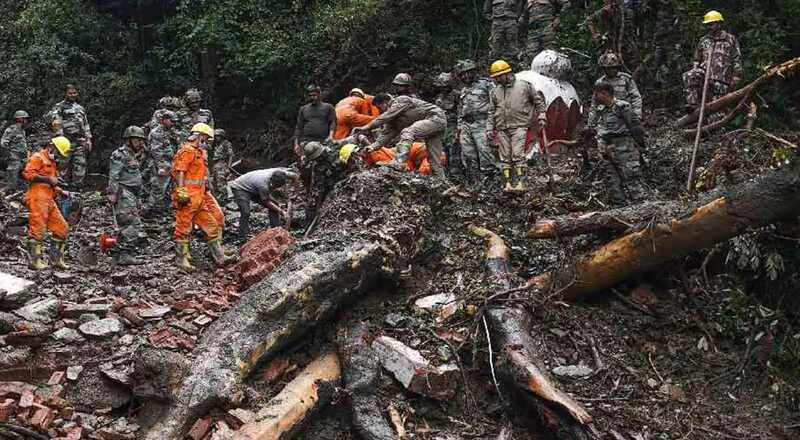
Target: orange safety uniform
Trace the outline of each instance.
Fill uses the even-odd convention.
[[[55,202],[56,189],[47,183],[33,182],[35,177],[57,177],[57,166],[54,160],[50,159],[47,148],[33,154],[27,163],[23,172],[23,178],[32,184],[26,194],[25,199],[29,212],[29,228],[28,237],[38,241],[43,241],[45,231],[49,231],[57,240],[66,241],[68,232],[68,225]]]
[[[369,124],[376,116],[369,115],[371,104],[368,104],[365,99],[357,96],[350,96],[341,100],[335,107],[337,120],[336,130],[334,134],[334,140],[340,140],[349,136],[353,128],[359,127]]]
[[[361,112],[362,114],[366,114],[375,117],[380,116],[380,110],[377,106],[373,105],[374,96],[370,95],[366,95],[364,99],[364,103]]]
[[[204,233],[209,241],[221,238],[224,227],[224,216],[216,200],[208,189],[208,170],[207,153],[200,145],[199,138],[189,138],[181,147],[174,157],[172,172],[173,180],[177,183],[177,176],[178,172],[184,172],[184,184],[191,200],[187,206],[178,207],[176,191],[172,193],[173,206],[176,211],[175,231],[173,237],[177,241],[183,241],[188,240],[192,231],[193,225],[197,225]]]
[[[382,148],[372,151],[368,152],[363,155],[363,159],[367,167],[373,167],[380,163],[384,163],[393,162],[396,155],[394,150],[384,147],[380,147]]]
[[[408,158],[406,162],[406,167],[409,172],[416,172],[425,175],[431,175],[432,171],[428,158],[428,151],[424,142],[414,142],[410,148]],[[446,165],[446,157],[443,153],[440,157],[441,162]]]

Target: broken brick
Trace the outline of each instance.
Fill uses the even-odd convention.
[[[11,382],[0,382],[0,397],[5,396],[12,394],[19,396],[29,392],[32,395],[36,388],[34,385],[28,384],[24,382],[19,382],[13,381]]]
[[[30,420],[30,424],[35,427],[40,429],[46,431],[55,418],[55,412],[49,408],[44,407],[36,410],[33,416]]]
[[[29,408],[33,405],[34,401],[34,394],[32,390],[25,390],[22,394],[19,401],[19,408]]]
[[[458,368],[453,365],[445,365],[437,367],[432,366],[417,350],[412,349],[396,339],[387,336],[383,336],[373,340],[372,347],[376,356],[386,370],[390,371],[403,386],[410,391],[439,400],[445,401],[451,399],[455,394],[455,388],[457,384]]]
[[[248,242],[242,249],[240,262],[234,267],[239,274],[241,286],[243,290],[263,279],[273,271],[282,258],[286,251],[293,241],[291,236],[284,228],[274,228],[264,231]]]
[[[205,326],[209,324],[213,321],[213,319],[205,315],[201,315],[194,319],[193,323],[200,326]]]
[[[104,316],[113,309],[112,308],[111,304],[106,303],[104,304],[62,304],[60,308],[60,317],[77,319],[84,314],[94,314],[100,316]]]
[[[211,417],[206,417],[197,420],[189,431],[188,436],[193,440],[202,440],[209,431],[212,423]]]
[[[257,418],[256,414],[252,412],[241,408],[229,410],[227,414],[225,415],[225,419],[230,426],[234,429],[240,429],[243,425],[251,423]]]
[[[138,310],[132,307],[125,307],[119,310],[119,314],[124,318],[129,321],[132,326],[139,327],[144,326],[145,322],[139,315]]]
[[[69,429],[66,433],[65,438],[67,440],[80,440],[83,436],[83,427],[79,426],[73,426],[73,427]]]
[[[4,422],[8,421],[16,410],[17,406],[16,402],[12,399],[6,399],[4,402],[0,403],[0,421]]]
[[[60,384],[63,380],[65,375],[65,371],[55,371],[51,376],[48,382],[47,381],[47,385],[56,385]]]
[[[215,297],[209,296],[202,299],[202,305],[206,310],[210,310],[219,312],[224,311],[230,307],[228,303],[223,299]]]

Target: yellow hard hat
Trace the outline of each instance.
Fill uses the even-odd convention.
[[[340,149],[339,154],[339,159],[342,164],[347,164],[353,152],[356,150],[357,146],[351,143],[345,145]]]
[[[208,125],[204,123],[197,123],[192,127],[191,132],[194,133],[198,133],[206,135],[211,139],[215,138],[214,137],[214,130]]]
[[[490,68],[490,76],[494,78],[503,74],[510,73],[512,70],[511,66],[507,62],[503,60],[498,60],[493,63]]]
[[[59,136],[51,139],[51,143],[55,146],[59,153],[62,157],[66,157],[70,154],[71,146],[70,140],[63,136]]]
[[[705,14],[703,22],[703,24],[708,24],[716,22],[720,22],[724,21],[724,19],[721,13],[717,11],[713,10]]]

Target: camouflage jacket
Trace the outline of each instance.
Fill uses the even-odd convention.
[[[517,20],[521,15],[524,5],[524,0],[485,0],[484,5],[484,13],[487,19],[492,20]]]
[[[610,83],[614,89],[614,97],[619,100],[628,102],[632,107],[634,111],[641,121],[642,115],[642,97],[634,80],[629,74],[620,71],[615,78],[609,78],[604,75],[596,81],[596,84],[603,82]],[[597,122],[597,117],[596,110],[597,104],[593,95],[589,113],[587,126],[594,127]]]
[[[233,156],[233,149],[232,145],[230,141],[225,139],[220,142],[214,142],[213,149],[213,154],[212,159],[214,163],[227,163]]]
[[[419,99],[406,96],[396,96],[391,102],[389,109],[380,115],[376,120],[383,124],[384,128],[374,143],[378,145],[388,146],[400,133],[404,129],[419,121],[429,119],[439,119],[446,122],[446,114],[441,108],[431,103]]]
[[[478,77],[470,84],[462,88],[460,96],[460,105],[458,113],[458,121],[459,125],[463,122],[470,122],[476,120],[485,120],[488,116],[490,104],[490,96],[495,87],[494,82],[486,78]]]
[[[180,140],[174,130],[168,128],[159,124],[149,133],[148,140],[148,161],[150,166],[157,170],[170,170],[172,166],[172,161]]]
[[[73,102],[61,101],[54,106],[48,114],[50,119],[53,124],[61,127],[56,130],[56,135],[64,135],[76,138],[85,138],[90,140],[92,137],[91,129],[85,109],[80,104]]]
[[[457,110],[459,98],[459,94],[456,90],[452,89],[448,91],[438,94],[434,102],[436,106],[442,108],[445,112],[448,123],[455,123],[457,119]]]
[[[129,145],[123,145],[112,153],[110,158],[109,179],[107,194],[117,194],[121,186],[138,194],[142,187],[143,182],[142,171],[142,163],[143,157],[137,155]]]
[[[542,96],[531,83],[515,77],[508,86],[498,84],[490,95],[489,116],[487,120],[487,133],[496,130],[502,130],[520,128],[529,126],[533,115],[538,114],[538,120],[546,120],[546,111],[545,102]]]
[[[204,123],[214,128],[214,120],[212,111],[208,109],[200,109],[195,112],[187,108],[184,108],[177,112],[179,124],[184,131],[189,132],[194,125],[198,123]]]
[[[705,68],[705,62],[711,57],[711,69],[710,80],[720,82],[726,84],[731,84],[733,76],[741,77],[743,73],[742,62],[742,57],[739,43],[736,37],[727,32],[723,31],[717,36],[706,35],[702,38],[694,54],[693,61]]]
[[[632,136],[642,131],[641,123],[632,106],[628,102],[621,100],[615,98],[613,103],[607,106],[601,105],[597,105],[597,125],[596,127],[598,138],[613,137]]]
[[[16,123],[14,123],[5,130],[0,141],[0,147],[4,153],[10,152],[20,154],[26,154],[29,152],[29,148],[24,129]]]

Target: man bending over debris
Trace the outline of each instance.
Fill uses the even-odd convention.
[[[136,247],[141,245],[146,238],[140,214],[141,203],[140,198],[144,190],[143,185],[142,164],[145,158],[146,137],[143,129],[137,126],[130,126],[125,131],[123,135],[124,144],[112,153],[110,160],[108,188],[106,193],[108,200],[112,207],[119,229],[119,239],[113,259],[117,265],[133,265],[143,263],[135,258]]]
[[[641,154],[639,149],[644,150],[645,146],[642,127],[638,116],[632,106],[628,102],[614,98],[614,85],[605,81],[595,84],[594,93],[597,104],[596,114],[597,120],[596,132],[598,139],[598,147],[604,163],[604,174],[608,191],[613,203],[617,205],[641,201],[644,196],[640,163]]]
[[[198,123],[191,130],[191,135],[176,154],[173,163],[172,174],[176,187],[173,193],[173,204],[176,210],[175,232],[173,237],[176,245],[176,264],[182,271],[191,272],[195,270],[190,261],[189,241],[193,226],[197,225],[206,235],[211,255],[216,266],[221,267],[231,262],[226,256],[222,246],[222,237],[224,225],[224,217],[218,204],[208,187],[207,143],[213,139],[213,130],[208,124]]]
[[[287,212],[280,208],[278,202],[274,199],[273,194],[275,190],[284,187],[288,178],[296,183],[300,181],[299,175],[286,168],[271,168],[249,172],[235,179],[230,185],[234,199],[240,211],[239,228],[238,234],[239,240],[243,243],[247,241],[250,229],[249,219],[250,215],[250,201],[256,202],[269,210],[270,227],[278,227],[281,223],[281,218],[289,225],[290,220]]]
[[[306,186],[307,196],[305,212],[305,226],[310,227],[316,217],[318,209],[334,185],[344,174],[346,167],[339,164],[339,151],[325,146],[318,142],[313,141],[305,144],[302,157],[304,169],[308,170],[309,178],[303,180]]]
[[[70,141],[65,137],[59,136],[52,139],[49,145],[40,151],[32,155],[27,163],[23,172],[23,178],[31,184],[25,198],[29,213],[28,251],[30,268],[36,270],[46,269],[49,265],[44,261],[42,249],[45,231],[49,231],[51,235],[53,266],[62,269],[69,269],[64,260],[65,249],[68,232],[68,225],[61,213],[55,201],[56,195],[66,194],[59,186],[58,171],[56,161],[57,153],[65,163],[68,159],[71,147]]]
[[[444,169],[441,160],[443,149],[443,141],[447,124],[446,116],[444,110],[435,105],[422,100],[406,96],[399,96],[395,98],[382,93],[374,98],[373,103],[380,109],[382,114],[369,124],[355,129],[356,133],[384,127],[384,129],[368,149],[372,150],[384,146],[389,146],[390,142],[399,137],[396,147],[397,151],[392,167],[399,170],[405,169],[410,149],[415,141],[425,142],[433,175],[441,179],[446,180]]]

